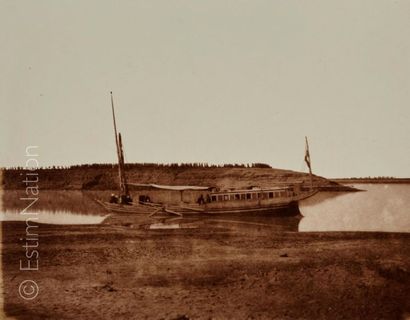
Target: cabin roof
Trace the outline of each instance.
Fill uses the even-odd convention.
[[[251,193],[268,192],[283,191],[291,189],[291,187],[287,186],[285,187],[274,187],[268,188],[248,189],[242,189],[226,190],[222,190],[214,192],[216,194],[223,194],[242,193]]]
[[[129,185],[139,187],[148,187],[157,189],[170,190],[180,191],[189,190],[208,190],[212,188],[212,187],[197,186],[193,186],[173,185],[168,185],[148,184],[130,183],[126,183]]]

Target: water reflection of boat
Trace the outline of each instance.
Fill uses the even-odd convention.
[[[298,232],[298,225],[300,221],[300,217],[277,217],[270,215],[240,215],[230,214],[228,215],[209,216],[171,217],[158,217],[155,222],[153,222],[141,225],[142,229],[150,230],[179,229],[199,229],[222,230],[233,232],[243,232],[248,235],[253,232],[257,232],[260,233],[265,231],[269,233],[272,232]]]
[[[145,213],[151,215],[162,212],[176,215],[191,214],[255,214],[259,213],[274,214],[281,216],[299,215],[298,202],[311,196],[317,192],[313,188],[312,175],[308,142],[306,137],[306,147],[305,160],[309,168],[310,178],[310,187],[306,188],[301,185],[289,185],[281,187],[240,189],[220,190],[214,187],[198,186],[170,186],[151,184],[128,183],[124,172],[124,157],[121,134],[117,132],[113,99],[111,92],[111,101],[116,147],[118,159],[119,181],[119,195],[112,195],[109,202],[97,200],[99,204],[109,211],[124,213]],[[134,189],[133,196],[139,200],[133,203],[130,191],[130,186]]]

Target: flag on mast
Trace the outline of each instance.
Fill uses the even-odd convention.
[[[307,137],[305,137],[306,144],[305,151],[305,157],[304,159],[310,171],[311,171],[311,161],[310,157],[309,148]]]
[[[310,185],[310,189],[313,190],[313,179],[312,175],[311,160],[310,156],[308,140],[306,136],[305,138],[306,144],[305,157],[305,161],[309,169]]]

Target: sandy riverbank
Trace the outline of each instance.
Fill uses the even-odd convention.
[[[31,272],[29,276],[39,284],[40,292],[36,300],[24,301],[17,295],[18,284],[29,275],[18,270],[19,258],[25,254],[18,239],[25,233],[25,224],[12,222],[2,223],[3,237],[2,261],[5,309],[7,315],[20,319],[356,319],[401,319],[410,313],[410,234],[356,233],[316,233],[274,232],[271,228],[259,227],[233,229],[228,226],[203,225],[196,229],[160,230],[146,230],[139,226],[143,221],[135,216],[114,216],[97,226],[62,226],[40,225],[39,234],[40,270]]]

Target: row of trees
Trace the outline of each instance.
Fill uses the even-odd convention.
[[[142,168],[207,168],[271,168],[271,166],[267,164],[262,163],[242,164],[224,164],[216,165],[218,164],[200,163],[128,163],[124,165],[127,169]],[[113,168],[117,166],[117,164],[107,163],[92,163],[94,164],[89,164],[66,166],[54,166],[42,167],[38,170],[67,170],[88,168],[103,169],[108,169]],[[25,169],[24,167],[18,166],[16,167],[3,168],[3,170],[16,170],[20,171]]]
[[[389,176],[381,176],[373,177],[367,176],[369,177],[352,177],[347,179],[352,180],[381,180],[392,179],[396,179],[395,177]]]

